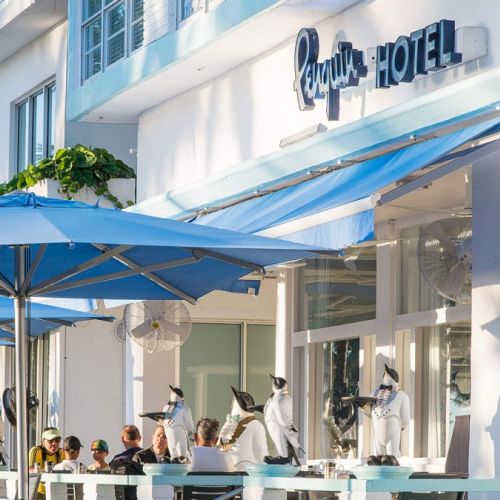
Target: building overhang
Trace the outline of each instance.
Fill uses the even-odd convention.
[[[136,123],[140,114],[174,96],[201,85],[217,77],[295,36],[302,27],[316,24],[320,20],[333,16],[361,0],[281,0],[225,0],[212,11],[203,14],[147,45],[80,85],[76,82],[74,74],[69,76],[70,86],[68,91],[67,116],[69,120],[116,123]],[[78,52],[76,26],[70,26],[70,58],[69,71],[74,72],[74,65],[79,63],[74,58]],[[280,30],[274,29],[279,22]],[[74,18],[70,11],[70,21]]]
[[[8,0],[4,6],[0,9],[0,62],[2,62],[52,28],[62,21],[67,18],[67,2],[63,0]]]

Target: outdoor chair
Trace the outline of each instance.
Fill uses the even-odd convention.
[[[465,492],[411,492],[399,492],[397,499],[400,500],[463,500],[467,497]],[[409,479],[465,479],[469,476],[465,473],[436,473],[416,472],[411,475]]]
[[[212,500],[223,496],[228,499],[241,499],[241,487],[236,485],[234,486],[193,486],[189,485],[182,488],[182,500]],[[246,473],[230,472],[189,472],[188,475],[214,475],[223,476],[246,475]]]

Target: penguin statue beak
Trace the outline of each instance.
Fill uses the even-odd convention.
[[[269,374],[270,377],[274,385],[276,382],[276,377],[271,374]]]
[[[174,391],[174,387],[173,386],[169,384],[169,387],[171,391]]]

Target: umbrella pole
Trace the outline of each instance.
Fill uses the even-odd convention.
[[[18,500],[26,500],[28,497],[28,481],[27,460],[28,456],[27,441],[27,418],[26,377],[26,356],[25,352],[26,346],[26,296],[14,296],[15,316],[15,339],[16,379],[16,418],[17,452]],[[26,271],[26,247],[20,246],[15,246],[14,251],[15,285],[16,295],[20,289],[25,279]]]

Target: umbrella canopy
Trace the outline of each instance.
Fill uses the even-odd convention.
[[[73,310],[35,302],[31,302],[27,308],[27,332],[31,337],[36,337],[48,331],[64,326],[73,326],[79,322],[97,319],[107,321],[113,321],[114,317]],[[13,300],[5,297],[0,297],[0,337],[7,338],[14,338],[13,334],[15,327],[14,315],[15,313]]]
[[[263,271],[266,266],[313,256],[319,249],[289,242],[103,208],[65,200],[37,197],[32,193],[18,192],[0,197],[0,294],[11,296],[15,299],[16,361],[16,385],[20,394],[25,393],[25,317],[26,297],[34,296],[123,299],[183,299],[193,303],[200,297],[214,290],[226,290],[237,279],[251,271]],[[17,417],[19,499],[25,500],[27,492],[25,398],[19,398]]]

